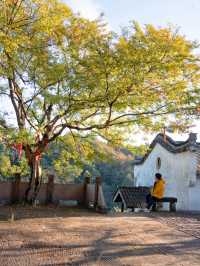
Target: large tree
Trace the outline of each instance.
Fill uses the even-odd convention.
[[[109,135],[109,128],[134,125],[148,127],[153,127],[161,121],[162,115],[173,114],[182,115],[184,110],[196,108],[197,102],[193,102],[198,90],[199,74],[198,58],[193,53],[195,44],[187,40],[176,32],[169,28],[162,28],[158,29],[150,25],[142,28],[135,22],[119,36],[110,32],[101,20],[90,21],[73,14],[67,6],[57,0],[1,0],[0,5],[0,60],[1,96],[7,96],[13,107],[16,118],[15,131],[18,142],[22,142],[26,157],[31,171],[29,187],[26,193],[26,199],[34,200],[37,194],[40,180],[40,173],[39,169],[41,154],[46,152],[49,143],[54,141],[58,136],[70,132],[75,138],[79,136],[85,137],[91,132],[102,136]],[[7,116],[4,116],[0,127],[5,133],[8,128]]]

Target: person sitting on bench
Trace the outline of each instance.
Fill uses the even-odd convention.
[[[165,182],[160,173],[156,173],[155,176],[155,180],[153,188],[150,194],[147,195],[146,199],[147,205],[147,209],[151,209],[151,208],[157,199],[159,199],[163,198],[164,193],[165,189]]]

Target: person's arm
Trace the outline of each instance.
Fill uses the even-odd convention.
[[[156,182],[153,183],[155,184],[151,187],[150,192],[152,196],[153,196],[156,185]]]

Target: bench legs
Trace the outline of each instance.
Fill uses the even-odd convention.
[[[160,202],[155,202],[152,207],[152,211],[154,211],[154,212],[158,210],[160,208],[162,208],[162,203]],[[176,202],[169,202],[169,211],[172,212],[176,212]]]
[[[170,208],[170,212],[176,212],[176,203],[174,202],[172,203],[171,201],[169,207]]]
[[[155,201],[152,206],[152,209],[150,209],[154,212],[157,211],[157,205]]]
[[[154,211],[154,212],[162,208],[163,206],[162,202],[154,202],[152,206],[152,211]]]

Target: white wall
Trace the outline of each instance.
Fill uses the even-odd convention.
[[[189,209],[192,210],[200,211],[200,179],[197,179],[195,184],[194,186],[189,188],[189,194],[190,202]]]
[[[195,209],[191,205],[193,204],[190,199],[193,192],[189,192],[189,185],[190,181],[193,182],[196,180],[196,154],[189,151],[176,154],[170,153],[159,144],[157,143],[152,151],[142,165],[136,165],[134,168],[134,175],[136,178],[136,186],[152,186],[154,182],[154,178],[156,171],[162,174],[166,182],[166,187],[165,196],[178,197],[177,210],[186,210]],[[157,158],[159,157],[161,158],[161,168],[158,170],[156,167]]]

